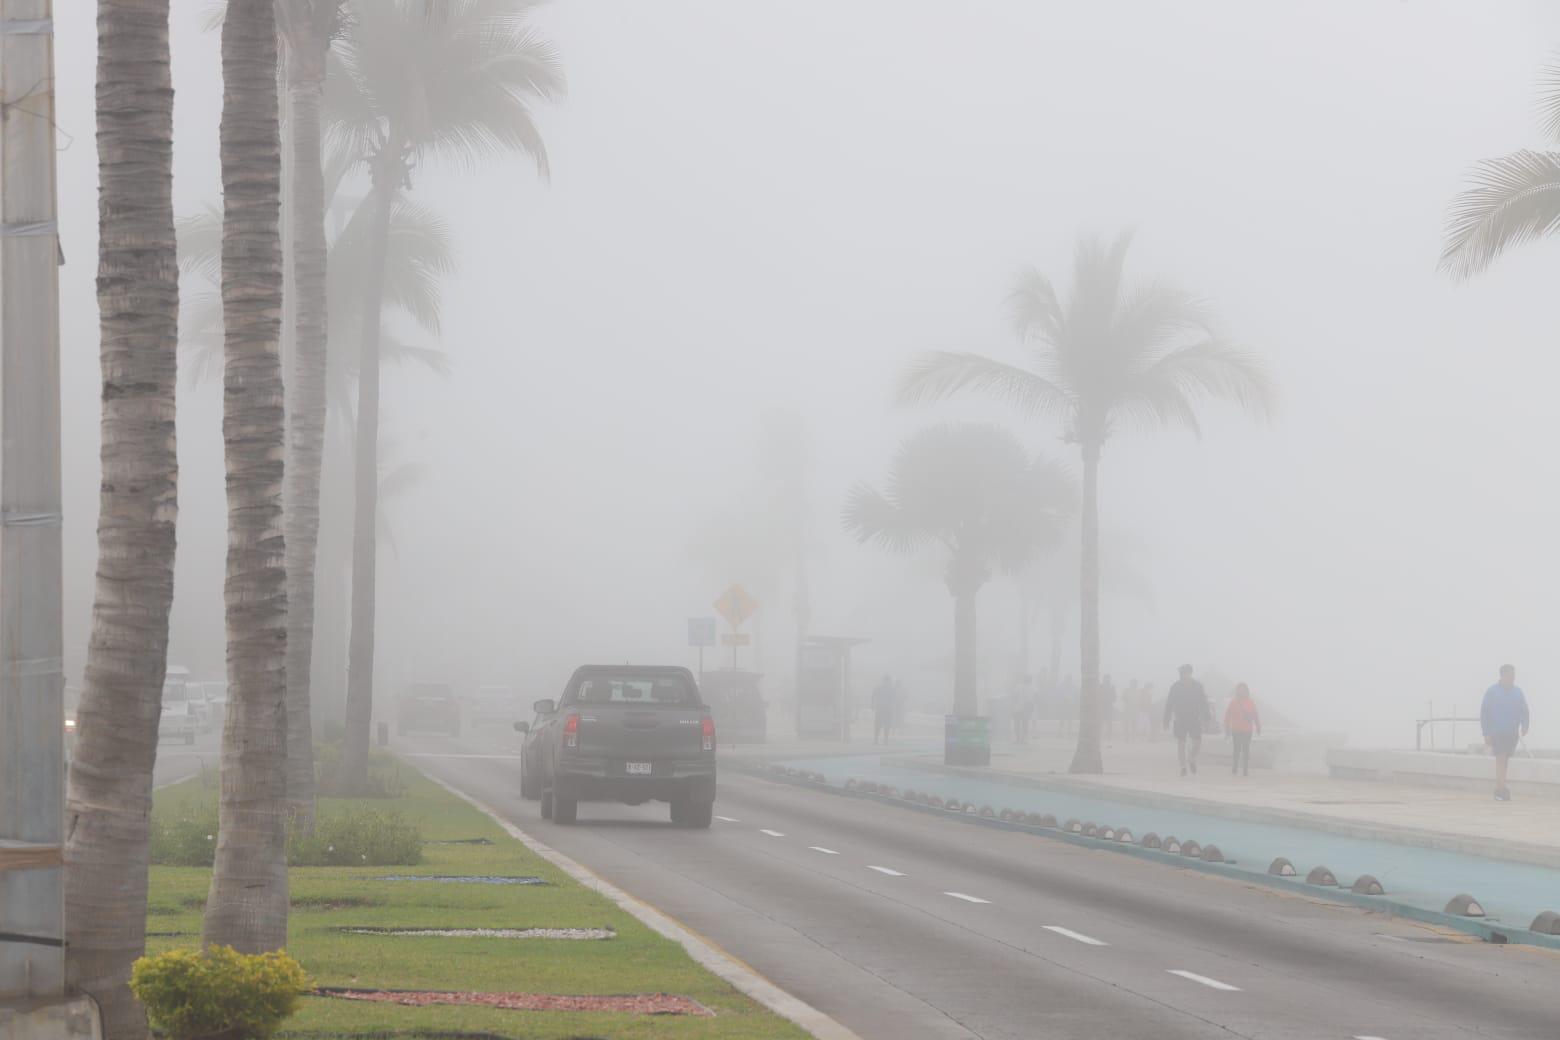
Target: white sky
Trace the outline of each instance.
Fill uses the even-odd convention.
[[[1310,723],[1402,740],[1427,700],[1467,707],[1509,658],[1534,699],[1541,743],[1560,670],[1554,638],[1557,498],[1554,291],[1560,242],[1523,248],[1468,285],[1435,272],[1444,209],[1473,160],[1543,143],[1533,114],[1538,72],[1560,42],[1560,9],[1540,1],[1331,0],[1300,5],[1207,0],[1071,3],[575,1],[545,7],[535,21],[560,50],[571,82],[568,101],[540,112],[554,173],[542,186],[525,160],[420,177],[416,193],[453,225],[462,268],[447,286],[445,336],[452,376],[391,375],[385,412],[400,451],[433,471],[393,514],[399,556],[385,555],[380,607],[382,675],[536,683],[541,696],[576,662],[634,656],[686,662],[684,618],[706,613],[722,582],[689,553],[707,519],[748,495],[758,412],[772,404],[800,408],[812,430],[818,559],[812,584],[815,631],[867,637],[860,674],[893,669],[928,687],[951,638],[951,602],[927,572],[844,540],[836,516],[847,485],[882,476],[898,439],[950,415],[1001,418],[1038,448],[1071,457],[1052,431],[983,404],[909,410],[892,406],[892,386],[909,357],[935,347],[1014,351],[1000,304],[1016,267],[1031,262],[1063,281],[1076,235],[1135,226],[1134,270],[1174,278],[1213,301],[1230,331],[1268,358],[1283,395],[1279,419],[1267,428],[1212,411],[1201,442],[1181,433],[1113,442],[1101,470],[1106,532],[1128,540],[1157,591],[1153,605],[1107,605],[1106,670],[1168,683],[1182,658],[1239,678]],[[64,244],[68,650],[74,680],[87,639],[97,487],[93,6],[87,0],[58,0],[60,190]],[[218,391],[188,390],[181,403],[182,517],[173,657],[219,678],[223,513]],[[202,31],[206,0],[174,0],[178,208],[189,213],[217,195],[218,36]],[[984,646],[1013,646],[1012,591],[996,582],[982,598]],[[765,667],[783,669],[782,639],[770,639]],[[783,604],[770,604],[770,628],[787,633]]]

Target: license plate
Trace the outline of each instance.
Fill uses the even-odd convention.
[[[626,762],[626,773],[629,775],[650,775],[652,772],[652,763],[644,762]]]

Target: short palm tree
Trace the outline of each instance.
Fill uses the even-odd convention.
[[[955,604],[954,655],[954,714],[967,718],[977,715],[976,599],[995,567],[1010,573],[1018,571],[1039,550],[1058,537],[1074,507],[1077,487],[1064,466],[1041,457],[1032,457],[1014,435],[999,427],[974,423],[929,428],[906,439],[892,462],[884,492],[860,482],[849,491],[842,518],[845,529],[863,543],[874,542],[893,552],[911,554],[935,546],[946,556],[944,577]]]
[[[330,136],[365,163],[370,177],[370,256],[383,258],[393,210],[420,162],[430,159],[470,163],[513,152],[530,156],[545,177],[548,157],[530,108],[532,100],[559,97],[564,85],[555,52],[524,22],[535,0],[361,0],[354,4],[342,62],[344,76],[332,78],[341,92],[331,103]],[[373,263],[366,277],[360,352],[354,490],[355,509],[351,638],[343,768],[346,784],[366,784],[373,699],[379,408],[380,306],[385,291],[383,263]]]
[[[1483,271],[1508,248],[1560,232],[1560,151],[1522,149],[1502,157],[1485,160],[1475,165],[1470,186],[1452,202],[1447,217],[1440,268],[1462,279]],[[1560,58],[1545,70],[1539,104],[1544,132],[1560,145]]]
[[[288,909],[286,855],[286,573],[283,522],[284,394],[280,357],[282,270],[280,234],[281,159],[277,87],[278,45],[274,0],[229,0],[222,26],[223,107],[220,130],[221,169],[224,192],[222,291],[225,350],[223,422],[229,525],[225,589],[229,704],[223,735],[218,837],[203,930],[203,942],[255,953],[279,949],[286,944]]]
[[[102,414],[99,560],[75,751],[68,778],[65,890],[68,984],[96,999],[106,1037],[145,1037],[146,1015],[127,987],[132,964],[144,951],[149,854],[148,820],[173,589],[177,503],[175,412],[179,292],[172,196],[173,95],[170,69],[169,0],[99,0],[97,141],[100,183],[98,296],[101,328]]]
[[[908,402],[935,400],[968,391],[984,392],[1015,405],[1030,417],[1061,421],[1066,440],[1077,445],[1083,460],[1080,585],[1082,682],[1079,741],[1070,770],[1081,773],[1103,772],[1096,693],[1099,679],[1099,566],[1097,468],[1105,442],[1119,432],[1180,426],[1198,432],[1197,406],[1207,398],[1225,398],[1259,415],[1267,415],[1273,396],[1263,370],[1252,355],[1228,343],[1212,330],[1206,309],[1189,294],[1161,282],[1127,285],[1123,270],[1131,236],[1124,233],[1111,242],[1085,238],[1075,250],[1072,292],[1064,299],[1041,273],[1032,269],[1021,275],[1009,297],[1018,333],[1029,351],[1029,365],[1013,364],[974,353],[939,352],[926,355],[909,370],[901,385],[901,399]]]

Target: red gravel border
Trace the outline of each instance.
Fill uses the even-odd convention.
[[[489,1007],[510,1010],[551,1011],[587,1011],[653,1015],[686,1015],[709,1017],[714,1012],[690,998],[669,994],[642,994],[598,996],[522,993],[462,993],[456,992],[319,989],[314,994],[323,997],[412,1006],[450,1005]]]

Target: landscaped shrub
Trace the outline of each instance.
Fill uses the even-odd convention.
[[[349,806],[320,812],[312,836],[293,830],[288,839],[288,861],[290,866],[408,866],[422,862],[421,829],[399,813],[358,806]],[[165,866],[210,867],[214,861],[218,823],[217,803],[213,800],[189,804],[175,812],[153,811],[151,825],[151,863]]]
[[[323,797],[337,797],[389,799],[402,797],[407,790],[398,762],[391,755],[370,751],[367,764],[367,785],[361,787],[347,783],[343,771],[343,751],[340,742],[317,743],[315,750],[316,786],[318,794]]]
[[[295,832],[289,843],[289,863],[294,866],[397,866],[419,864],[422,857],[421,833],[418,827],[396,812],[354,807],[349,809],[323,813],[316,819],[314,833],[306,837]]]
[[[174,1040],[260,1040],[271,1035],[294,1010],[311,985],[300,965],[283,951],[245,956],[228,947],[214,946],[205,951],[178,950],[137,960],[133,966],[130,987],[147,1010],[152,1027]]]

